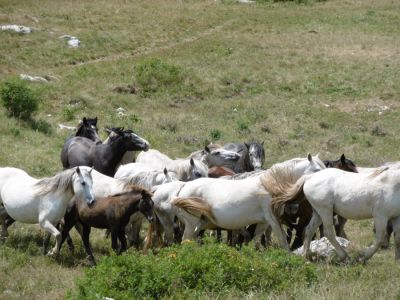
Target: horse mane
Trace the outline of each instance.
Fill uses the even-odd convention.
[[[129,186],[129,184],[134,184],[145,187],[145,188],[150,189],[152,186],[153,180],[158,174],[162,174],[164,172],[162,171],[153,170],[149,171],[143,171],[136,174],[120,178],[123,183],[127,186]]]
[[[154,196],[153,195],[152,193],[142,186],[136,184],[128,183],[127,182],[125,190],[116,194],[111,195],[110,197],[114,197],[121,196],[132,193],[140,193],[144,192],[150,197]]]
[[[184,210],[190,214],[200,218],[203,216],[210,220],[212,223],[216,224],[215,218],[213,213],[210,204],[203,199],[198,197],[187,197],[183,198],[177,198],[173,199],[171,203],[177,207],[178,207]]]
[[[75,168],[71,169],[68,169],[60,172],[55,175],[56,176],[41,179],[34,185],[38,188],[37,195],[39,196],[43,196],[48,194],[49,193],[58,191],[56,190],[61,190],[64,192],[68,190],[72,191],[72,178],[75,171]]]

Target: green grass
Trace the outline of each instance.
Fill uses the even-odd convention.
[[[4,109],[0,108],[0,166],[20,167],[36,177],[49,176],[62,168],[59,157],[65,138],[72,133],[58,130],[58,122],[74,126],[84,116],[98,116],[100,128],[109,125],[130,127],[150,141],[153,147],[173,157],[183,157],[211,142],[222,143],[255,139],[266,142],[266,167],[283,160],[318,152],[323,159],[337,159],[343,152],[359,166],[372,166],[399,159],[398,150],[400,145],[398,119],[400,88],[398,74],[400,68],[399,47],[400,20],[399,15],[400,4],[390,0],[344,1],[263,1],[250,5],[237,4],[233,1],[190,0],[180,1],[68,1],[19,1],[1,0],[0,5],[0,24],[19,24],[34,27],[34,32],[28,35],[0,32],[0,85],[21,73],[46,76],[52,79],[49,83],[28,83],[40,96],[39,111],[33,115],[37,126],[8,117]],[[0,279],[0,298],[62,298],[67,290],[75,286],[74,280],[85,268],[78,264],[85,258],[81,248],[75,260],[66,250],[58,261],[41,256],[36,227],[14,225],[13,240],[24,240],[23,246],[10,241],[0,246],[1,266]],[[319,282],[307,288],[301,286],[272,294],[279,298],[341,298],[398,299],[399,268],[393,264],[393,249],[379,252],[366,266],[339,267],[324,263],[317,263]],[[177,71],[167,85],[156,85],[156,91],[144,94],[139,91],[143,88],[135,76],[135,68],[143,62],[157,60]],[[347,226],[356,245],[366,245],[372,241],[371,223],[350,222]],[[95,256],[109,255],[109,242],[95,235]],[[77,35],[83,46],[76,49],[68,48],[65,40],[59,39],[64,34]],[[134,93],[119,93],[114,90],[119,87],[133,87]],[[127,116],[118,117],[115,109],[121,106],[125,108]],[[263,293],[250,293],[248,298],[267,298]],[[35,228],[27,239],[24,231]],[[100,135],[105,139],[106,133],[100,129]]]

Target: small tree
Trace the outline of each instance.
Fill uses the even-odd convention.
[[[26,120],[30,119],[33,112],[38,110],[38,106],[39,102],[37,95],[21,80],[15,79],[11,79],[13,80],[6,81],[0,91],[0,95],[3,105],[7,111],[10,116]]]

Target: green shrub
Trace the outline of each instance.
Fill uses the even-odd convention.
[[[2,100],[3,105],[7,111],[10,116],[22,119],[27,120],[31,118],[32,113],[38,110],[39,101],[37,96],[22,80],[12,79],[13,80],[6,81],[0,91],[0,95]]]
[[[70,121],[74,119],[75,113],[77,110],[78,109],[74,106],[67,104],[69,105],[64,106],[62,111],[63,117],[66,119],[64,120]]]
[[[218,129],[212,129],[211,128],[210,133],[211,140],[215,141],[220,140],[222,136],[222,132]]]
[[[156,92],[162,89],[168,88],[169,89],[178,87],[184,83],[184,73],[181,67],[171,64],[166,63],[157,58],[151,58],[140,61],[135,67],[134,70],[134,75],[135,79],[140,86],[141,93],[147,94]]]
[[[30,123],[32,129],[38,131],[47,135],[52,135],[53,133],[53,129],[50,123],[42,119],[38,119],[40,120],[32,120],[28,123]]]
[[[257,252],[251,247],[245,247],[240,251],[220,243],[206,242],[202,247],[193,242],[162,249],[158,254],[143,255],[136,252],[120,256],[103,257],[96,268],[87,269],[84,277],[79,279],[77,283],[77,291],[69,293],[68,298],[73,299],[101,299],[106,296],[116,299],[141,299],[171,297],[175,298],[198,297],[202,295],[226,295],[232,292],[247,293],[260,291],[269,292],[291,288],[293,283],[308,285],[316,280],[316,269],[314,265],[306,263],[303,258],[288,254],[286,251],[273,249],[263,252]]]

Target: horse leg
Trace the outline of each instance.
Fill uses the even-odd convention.
[[[341,217],[343,216],[337,215],[338,224],[335,227],[336,232],[337,236],[347,239],[347,236],[344,230],[344,225],[346,224],[347,220],[348,219]]]
[[[82,224],[82,233],[81,237],[84,245],[85,250],[88,256],[89,263],[92,265],[96,265],[95,259],[92,252],[90,244],[90,237],[91,227]]]
[[[161,211],[162,210],[157,210],[156,212],[158,219],[160,222],[164,230],[164,245],[166,246],[171,245],[174,241],[174,230],[175,226],[173,218],[170,217],[167,212]]]
[[[60,250],[61,242],[61,234],[57,229],[50,221],[46,220],[40,220],[39,224],[41,228],[45,230],[54,236],[56,240],[56,244],[54,248],[47,254],[51,256],[55,255],[58,255]]]
[[[118,256],[119,255],[123,252],[126,251],[127,247],[127,241],[125,235],[125,231],[123,227],[122,229],[118,231],[118,238],[120,242],[120,246],[117,252]]]
[[[400,217],[397,217],[391,221],[393,227],[395,246],[395,260],[398,261],[400,260]]]
[[[390,237],[393,231],[393,226],[392,221],[388,221],[386,229],[386,234],[383,242],[381,246],[382,249],[387,249],[389,246],[390,241]]]
[[[8,229],[9,225],[7,225],[7,220],[10,218],[6,211],[4,207],[1,207],[0,210],[0,217],[2,228],[0,236],[3,237],[8,237]]]
[[[304,241],[303,246],[304,244],[303,252],[303,256],[307,258],[311,258],[310,245],[311,242],[315,233],[318,228],[322,223],[321,217],[319,215],[315,210],[312,215],[311,219],[305,230],[305,234]]]
[[[118,254],[118,239],[117,241],[118,236],[118,232],[113,229],[111,231],[111,245],[113,250]]]
[[[331,213],[327,211],[321,214],[320,215],[323,221],[324,232],[326,236],[335,249],[340,261],[342,261],[348,258],[347,252],[344,249],[339,243],[336,239],[335,229],[333,221],[332,213]]]
[[[375,216],[374,217],[375,227],[376,231],[375,236],[375,241],[373,245],[367,248],[364,255],[361,260],[362,262],[366,262],[369,258],[371,258],[380,247],[384,241],[384,240],[386,233],[386,228],[388,220],[387,217]]]
[[[261,248],[261,244],[260,242],[261,236],[266,230],[269,225],[267,224],[257,224],[254,233],[254,245],[255,249],[259,249]]]
[[[277,238],[281,246],[282,247],[287,250],[290,251],[289,246],[287,242],[286,236],[279,222],[275,216],[271,211],[270,209],[266,208],[264,208],[265,219],[268,224],[272,227],[272,230]]]

